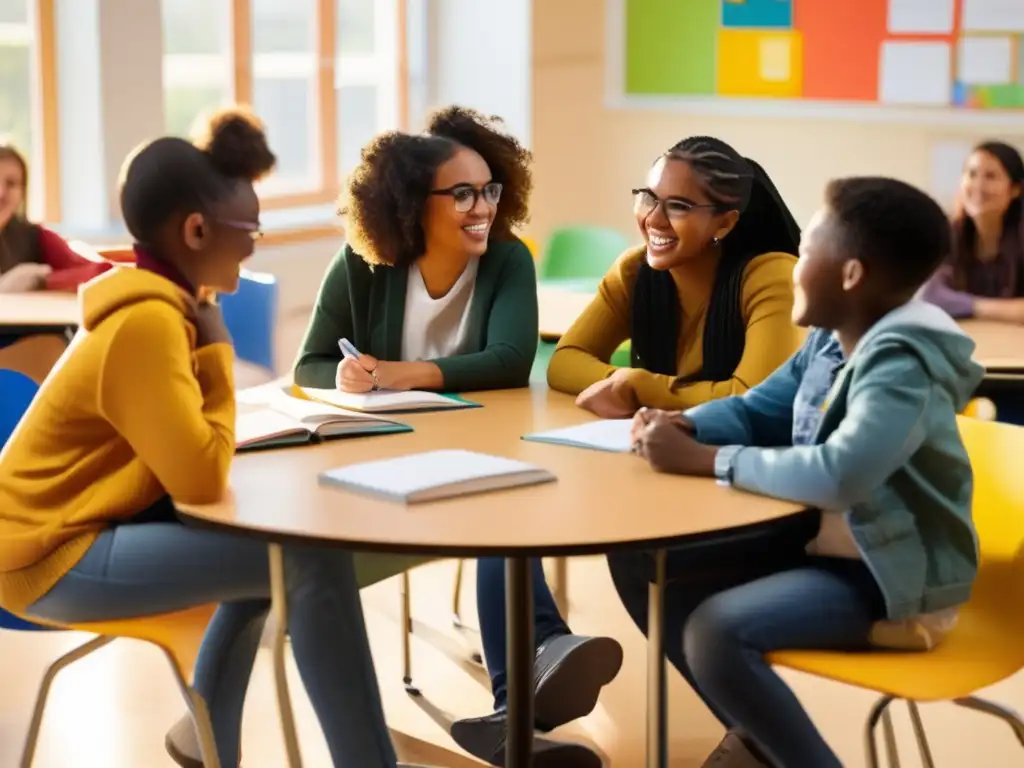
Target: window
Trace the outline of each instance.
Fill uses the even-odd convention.
[[[399,99],[397,88],[399,35],[394,31],[398,28],[397,7],[394,2],[375,2],[371,0],[337,0],[337,21],[335,67],[337,88],[338,174],[341,180],[358,164],[361,148],[381,130],[398,125]]]
[[[44,91],[39,64],[40,22],[36,0],[0,0],[0,141],[11,143],[24,154],[30,166],[30,177],[28,208],[31,216],[40,217],[51,212],[44,209],[44,202],[48,205],[50,201],[44,198],[46,175],[45,170],[52,156],[44,151],[44,101],[53,98],[53,94]],[[53,183],[53,194],[58,191]],[[54,130],[46,135],[56,135]]]
[[[198,115],[230,101],[250,104],[266,125],[269,142],[279,161],[273,174],[261,183],[259,191],[268,208],[333,202],[342,180],[358,161],[361,148],[379,131],[398,125],[401,99],[399,54],[403,0],[162,0],[166,124],[169,132],[185,135]]]
[[[163,60],[163,76],[165,121],[167,132],[177,135],[187,135],[197,117],[233,100],[231,41],[231,0],[161,0],[164,51]]]
[[[323,188],[323,173],[319,143],[320,137],[318,86],[319,57],[317,47],[319,18],[316,0],[251,0],[252,80],[252,101],[254,110],[265,122],[270,143],[278,158],[277,168],[265,185],[265,193],[300,193]]]

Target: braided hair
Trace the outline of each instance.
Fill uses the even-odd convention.
[[[663,157],[686,162],[702,183],[705,193],[720,213],[736,209],[740,214],[738,222],[721,244],[721,254],[710,297],[703,337],[703,366],[690,381],[723,381],[731,378],[742,356],[745,346],[746,326],[742,311],[741,289],[744,269],[755,256],[776,251],[797,255],[801,230],[768,175],[757,162],[744,158],[724,141],[699,135],[682,140],[668,150]],[[677,352],[681,310],[677,291],[669,271],[657,271],[643,261],[638,272],[633,295],[631,325],[631,366],[662,374],[675,375],[678,369]]]

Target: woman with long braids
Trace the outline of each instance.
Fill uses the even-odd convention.
[[[642,406],[665,409],[682,409],[742,392],[762,381],[798,349],[802,334],[790,321],[793,298],[792,273],[801,236],[796,222],[763,169],[718,139],[694,136],[677,143],[654,163],[644,186],[633,191],[635,215],[645,244],[625,252],[602,280],[597,296],[560,341],[547,373],[551,388],[579,396],[576,403],[606,418],[629,418]],[[534,560],[533,573],[537,654],[535,665],[535,709],[537,729],[547,731],[591,712],[602,688],[616,676],[622,664],[622,648],[613,638],[572,635],[545,582],[540,560]],[[492,680],[494,711],[487,715],[454,722],[451,736],[467,751],[500,766],[506,722],[506,685],[503,563],[500,558],[480,558],[477,573],[478,610],[484,654]],[[619,369],[608,363],[613,353],[628,338],[632,345],[632,366]],[[571,768],[601,764],[596,755],[579,751],[572,755]],[[571,766],[566,756],[559,755],[559,766]]]
[[[630,417],[642,406],[677,410],[745,391],[765,378],[797,349],[801,336],[789,319],[793,300],[792,271],[799,242],[799,228],[769,177],[757,163],[743,158],[725,142],[709,137],[691,137],[678,142],[655,162],[643,187],[633,190],[636,219],[644,244],[625,252],[606,275],[593,302],[563,336],[547,370],[550,387],[578,396],[578,405],[610,419]],[[631,367],[618,369],[608,363],[613,353],[626,339],[631,342]]]

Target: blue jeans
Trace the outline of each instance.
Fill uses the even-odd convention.
[[[507,683],[506,677],[507,651],[506,618],[505,563],[503,558],[490,557],[477,559],[477,603],[484,657],[490,675],[495,709],[501,709],[506,705]],[[553,637],[570,633],[569,629],[561,615],[545,579],[541,559],[535,558],[530,561],[532,577],[535,627],[534,636],[538,647]]]
[[[736,731],[765,762],[783,768],[842,768],[839,760],[824,741],[789,688],[764,660],[765,653],[783,649],[866,649],[872,623],[885,614],[881,595],[868,569],[861,562],[807,557],[802,551],[808,537],[796,530],[781,539],[767,537],[759,554],[723,558],[720,548],[716,564],[697,556],[688,567],[686,547],[672,553],[665,603],[666,654],[724,727]],[[652,573],[650,556],[640,553],[608,556],[614,582],[629,614],[646,635],[647,631],[648,584]]]
[[[221,764],[227,767],[238,763],[242,709],[270,600],[267,545],[255,539],[187,528],[179,523],[161,521],[173,518],[173,508],[165,500],[132,522],[105,530],[74,568],[28,610],[33,617],[71,623],[142,617],[215,602],[220,603],[202,642],[193,683],[209,707]],[[296,664],[327,741],[333,764],[394,768],[396,757],[386,725],[364,622],[351,553],[338,549],[286,544],[284,558],[289,630]]]

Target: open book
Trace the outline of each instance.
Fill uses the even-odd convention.
[[[389,391],[385,390],[360,394],[343,392],[335,389],[302,388],[302,392],[310,399],[346,410],[367,413],[394,413],[471,408],[479,405],[455,395],[413,390],[407,391]]]
[[[630,452],[632,447],[631,442],[632,419],[615,419],[613,420],[599,420],[569,427],[525,435],[523,440],[572,446],[612,452]]]
[[[333,485],[356,492],[406,503],[424,502],[554,481],[556,477],[547,470],[519,461],[463,450],[438,450],[389,459],[350,465],[322,472],[318,477],[322,484]]]
[[[318,403],[289,396],[279,389],[265,386],[238,392],[239,412],[236,418],[236,450],[240,451],[315,443],[326,439],[413,431],[408,425],[380,417],[346,411]]]

